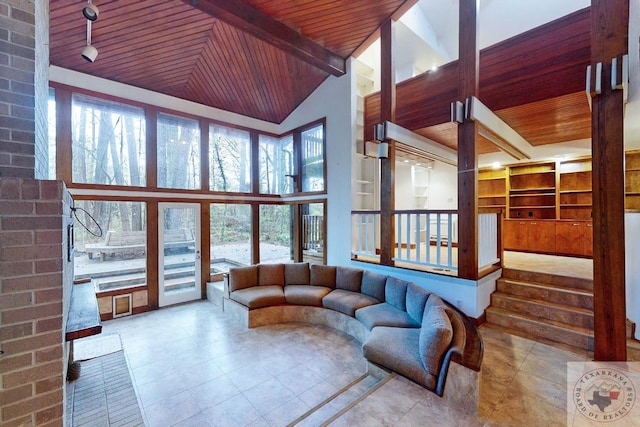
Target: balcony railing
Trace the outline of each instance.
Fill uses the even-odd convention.
[[[458,216],[457,211],[439,210],[397,210],[392,213],[395,229],[395,241],[388,243],[394,250],[392,259],[395,265],[451,273],[458,270]],[[380,211],[352,211],[352,258],[372,262],[380,262]],[[496,263],[500,260],[499,247],[499,214],[480,214],[478,218],[478,270]]]

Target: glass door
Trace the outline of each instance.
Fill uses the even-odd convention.
[[[159,233],[158,238],[159,252],[159,303],[161,307],[202,298],[201,297],[201,263],[200,240],[200,205],[196,203],[159,203]]]

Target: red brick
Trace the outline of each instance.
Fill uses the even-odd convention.
[[[29,322],[20,324],[13,325],[0,327],[0,342],[15,339],[33,334],[33,322]]]
[[[56,258],[62,258],[62,246],[59,244],[52,244],[50,245],[38,245],[3,248],[2,255],[2,261],[8,261],[37,260]]]
[[[59,375],[36,382],[36,394],[43,394],[57,389],[61,389],[63,385],[62,374],[60,373]]]
[[[63,409],[63,405],[59,403],[59,405],[36,412],[36,421],[37,425],[42,427],[53,426],[62,426]]]
[[[0,294],[0,310],[22,307],[32,305],[33,301],[33,296],[32,292],[20,292],[22,293]]]
[[[50,377],[54,372],[62,372],[62,361],[56,361],[21,370],[4,374],[3,379],[3,384],[4,388],[11,388],[30,383]]]
[[[37,289],[47,289],[62,286],[62,273],[56,273],[54,274],[46,274],[34,276],[14,278],[4,279],[2,281],[2,292],[13,292],[30,289],[30,290]]]
[[[0,181],[0,199],[15,200],[20,191],[20,180],[13,178],[7,178],[3,177]]]
[[[62,184],[57,181],[46,181],[42,180],[44,181],[39,181],[41,186],[41,195],[42,199],[53,200],[62,200]]]
[[[18,403],[12,405],[8,405],[2,408],[2,413],[3,419],[11,419],[33,412],[42,408],[46,408],[61,403],[63,398],[62,390],[58,390],[44,395],[39,395]]]
[[[35,301],[36,299],[36,304],[41,304],[45,303],[58,301],[62,301],[63,297],[63,290],[60,286],[59,288],[54,288],[46,290],[40,290],[35,292],[36,296]]]
[[[30,353],[11,356],[9,352],[5,351],[6,354],[0,359],[0,372],[8,372],[14,370],[23,369],[32,366],[32,354]],[[7,388],[6,384],[4,387]]]
[[[36,325],[36,333],[42,333],[57,330],[62,330],[62,317],[54,317],[52,318],[37,320]]]
[[[33,168],[35,163],[35,158],[30,156],[22,156],[14,155],[12,159],[12,163],[14,166],[25,167]],[[24,109],[23,107],[23,111],[30,112],[29,108]],[[12,107],[12,110],[15,110],[19,107]]]
[[[51,317],[62,314],[62,302],[56,302],[49,304],[32,306],[25,308],[9,310],[6,310],[0,313],[0,318],[3,324],[21,323],[30,320],[35,320],[48,317]]]
[[[40,190],[39,181],[29,179],[25,179],[22,183],[21,188],[22,200],[35,200],[40,199]]]
[[[30,427],[35,426],[32,415],[26,415],[26,416],[16,419],[9,421],[8,420],[3,422],[1,427]]]
[[[33,275],[35,266],[33,261],[29,261],[17,262],[0,262],[0,269],[3,273],[4,277],[16,277],[18,276]]]
[[[12,201],[0,204],[0,214],[9,215],[31,215],[35,214],[35,203],[31,201]]]
[[[60,332],[53,331],[45,334],[34,335],[3,343],[3,349],[6,353],[13,354],[21,353],[40,349],[62,343],[62,333]]]
[[[0,231],[0,243],[3,247],[10,246],[19,246],[30,245],[34,244],[34,233],[31,231]]]
[[[58,345],[54,346],[44,349],[36,351],[36,363],[42,363],[62,359],[63,355],[63,347],[61,343]]]
[[[54,214],[62,215],[62,205],[61,201],[57,201],[53,202],[35,202],[35,210],[36,214],[41,215],[56,215]]]
[[[14,403],[32,396],[33,394],[33,386],[30,384],[25,384],[25,385],[15,388],[7,390],[0,390],[0,407],[9,404]]]
[[[57,216],[22,217],[18,216],[7,216],[3,218],[2,225],[3,230],[59,230],[62,226],[62,221],[61,217]]]
[[[63,263],[62,259],[53,259],[55,260],[35,261],[35,272],[39,274],[42,273],[46,273],[57,272],[62,271]]]
[[[62,240],[62,234],[61,230],[57,229],[55,230],[37,230],[35,233],[35,240],[36,244],[51,244],[56,243],[61,244]]]

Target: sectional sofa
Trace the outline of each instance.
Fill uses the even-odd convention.
[[[262,264],[231,269],[222,284],[218,284],[222,294],[218,302],[228,312],[248,327],[255,327],[273,323],[300,322],[323,324],[340,330],[351,335],[362,343],[364,356],[369,363],[369,373],[395,372],[434,392],[469,413],[477,413],[479,376],[483,353],[483,342],[476,328],[467,316],[452,305],[414,283],[356,268],[302,263]]]

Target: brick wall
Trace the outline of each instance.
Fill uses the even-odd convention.
[[[11,178],[1,178],[0,183],[0,282],[0,352],[0,420],[0,426],[25,425],[52,426],[64,425],[65,380],[66,364],[63,331],[73,278],[73,262],[67,262],[67,224],[71,223],[70,212],[71,199],[62,182]]]
[[[47,131],[42,122],[46,119],[48,83],[48,3],[42,0],[10,0],[0,3],[0,177],[22,177],[27,178],[46,177],[46,157]],[[36,145],[38,145],[38,171],[36,176]],[[38,31],[36,44],[36,9],[38,14]],[[38,132],[36,132],[36,112],[39,116],[38,122]],[[36,74],[38,83],[38,94],[35,87]],[[39,45],[37,50],[38,58],[36,58],[36,45]],[[39,99],[36,106],[36,94]]]

